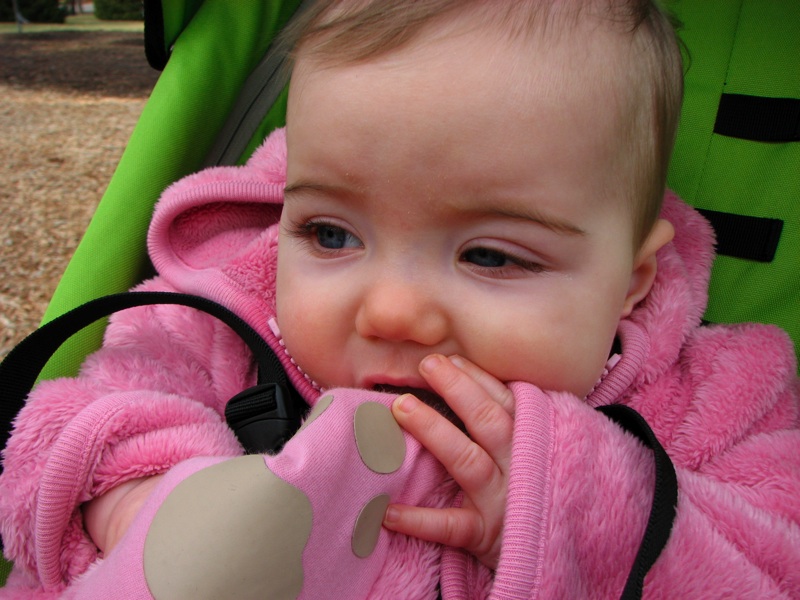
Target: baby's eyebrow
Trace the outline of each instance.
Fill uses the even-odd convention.
[[[567,220],[544,214],[539,211],[534,210],[500,207],[493,208],[481,208],[471,212],[476,216],[481,217],[497,217],[530,222],[539,225],[556,233],[579,236],[586,236],[586,231]]]
[[[326,195],[342,195],[347,193],[346,189],[339,186],[317,183],[309,181],[300,181],[295,183],[289,184],[284,188],[284,195],[302,192],[307,192],[320,193]]]

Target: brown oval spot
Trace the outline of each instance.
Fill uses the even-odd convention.
[[[382,525],[383,519],[387,508],[390,502],[390,498],[386,493],[375,497],[366,504],[361,511],[356,521],[353,532],[352,539],[352,549],[354,554],[360,558],[366,558],[373,552],[377,544]]]
[[[354,427],[357,446],[360,456],[367,467],[376,473],[389,474],[400,468],[405,460],[406,446],[402,430],[394,418],[389,408],[377,402],[367,402],[357,407],[354,418]]]

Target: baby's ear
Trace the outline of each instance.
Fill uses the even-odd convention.
[[[629,316],[636,304],[646,297],[652,286],[657,273],[657,259],[656,255],[659,250],[673,239],[675,231],[671,223],[664,219],[659,219],[654,225],[651,231],[640,248],[634,260],[629,289],[622,311],[621,318]]]

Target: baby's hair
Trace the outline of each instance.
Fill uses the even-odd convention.
[[[634,217],[634,244],[637,248],[646,238],[659,215],[666,182],[666,176],[678,123],[683,87],[682,58],[676,34],[677,23],[657,0],[411,0],[386,2],[382,0],[320,0],[312,5],[282,33],[280,42],[292,49],[292,62],[300,54],[321,64],[330,66],[350,64],[377,58],[416,40],[428,25],[445,20],[451,13],[471,11],[478,17],[479,26],[491,25],[513,37],[535,34],[558,35],[589,16],[628,37],[631,60],[624,64],[609,65],[624,88],[625,101],[618,107],[623,111],[622,168],[630,179],[618,178],[618,189],[629,189],[629,200]]]

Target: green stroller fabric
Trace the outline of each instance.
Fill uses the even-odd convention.
[[[685,97],[677,141],[668,179],[669,187],[698,208],[716,211],[707,215],[717,229],[719,254],[713,268],[706,319],[715,323],[760,322],[777,324],[792,336],[796,349],[800,351],[800,65],[800,3],[753,0],[677,0],[673,7],[684,25],[680,35],[688,51],[685,81]]]

